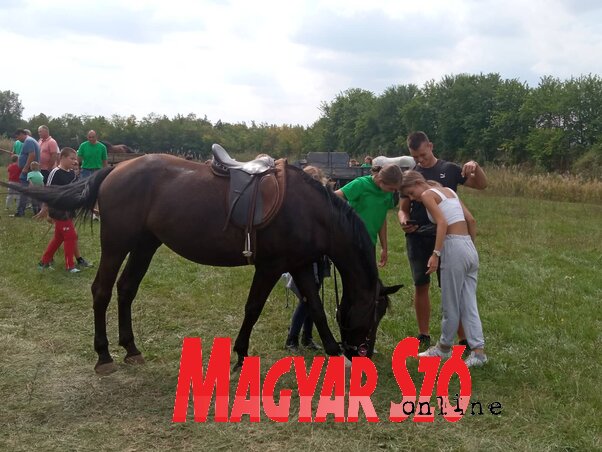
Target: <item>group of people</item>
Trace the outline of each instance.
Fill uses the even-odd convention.
[[[364,222],[373,243],[380,242],[381,250],[378,266],[384,267],[388,261],[387,212],[396,205],[395,191],[400,193],[398,220],[406,236],[406,247],[415,289],[414,302],[418,327],[418,337],[422,351],[419,356],[449,357],[456,333],[459,338],[459,344],[464,345],[469,353],[465,361],[468,367],[480,367],[488,361],[484,349],[484,338],[476,300],[477,277],[479,261],[475,246],[476,230],[475,219],[456,194],[458,185],[484,190],[487,184],[486,174],[476,161],[470,161],[462,166],[436,158],[433,152],[433,145],[424,132],[414,132],[407,137],[407,146],[416,164],[414,169],[403,173],[397,165],[391,164],[373,168],[373,174],[357,178],[335,191],[336,195],[346,200]],[[441,290],[442,322],[440,339],[432,347],[429,327],[430,317],[430,276],[437,272]],[[311,322],[300,298],[286,344],[291,351],[298,352],[298,334],[304,324],[303,342],[315,350],[316,346],[311,337]],[[316,284],[321,285],[324,275],[316,268]]]
[[[77,151],[69,147],[60,149],[56,141],[50,135],[49,129],[45,124],[38,128],[39,140],[35,140],[28,129],[18,129],[15,133],[15,140],[11,161],[7,169],[10,182],[27,186],[64,185],[70,184],[80,177],[85,178],[107,165],[107,149],[97,138],[96,131],[90,130],[87,135],[88,140],[82,143]],[[6,209],[16,202],[16,212],[12,217],[24,217],[27,206],[31,204],[35,219],[49,219],[54,225],[54,234],[45,251],[38,265],[40,270],[52,268],[54,254],[63,243],[66,270],[70,273],[79,273],[81,268],[92,267],[91,263],[81,256],[77,241],[77,235],[73,221],[75,212],[67,212],[39,205],[37,201],[10,188],[6,200]]]
[[[364,162],[360,164],[358,160],[352,158],[349,162],[349,166],[352,167],[371,168],[373,159],[370,155],[366,155],[364,159]]]

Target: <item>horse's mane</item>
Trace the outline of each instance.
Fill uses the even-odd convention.
[[[344,200],[339,197],[329,188],[323,185],[302,170],[294,166],[289,165],[290,168],[301,173],[302,177],[310,186],[318,191],[332,206],[338,220],[336,224],[345,235],[353,238],[355,247],[374,255],[374,246],[368,233],[364,223],[351,206]],[[370,280],[376,280],[379,276],[375,265],[373,266],[369,265],[369,260],[361,259],[365,271]]]

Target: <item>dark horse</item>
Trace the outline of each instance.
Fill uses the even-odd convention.
[[[99,141],[103,144],[104,144],[107,149],[108,154],[109,153],[134,153],[134,151],[128,146],[124,144],[120,144],[114,145],[106,141]]]
[[[228,179],[215,176],[209,166],[167,155],[152,154],[125,162],[115,167],[102,169],[89,178],[68,186],[18,189],[58,209],[84,211],[92,208],[97,200],[101,213],[101,260],[92,288],[95,330],[94,346],[99,358],[95,368],[100,373],[108,373],[116,369],[109,351],[106,330],[106,312],[120,267],[127,256],[127,262],[117,282],[118,299],[119,343],[126,351],[126,363],[143,362],[141,353],[135,345],[132,327],[131,306],[141,282],[158,247],[163,244],[182,256],[200,264],[229,267],[249,264],[243,254],[244,231],[231,225],[226,228]],[[245,308],[245,316],[234,346],[240,366],[247,355],[251,331],[259,317],[269,294],[283,272],[291,273],[301,293],[306,299],[326,352],[330,355],[340,355],[341,349],[347,357],[372,354],[378,324],[388,306],[387,296],[401,287],[383,288],[378,278],[374,247],[362,221],[347,204],[299,169],[286,165],[287,188],[281,209],[270,224],[256,233],[255,272]],[[330,331],[314,278],[312,263],[325,254],[329,256],[341,274],[343,293],[337,316],[341,334],[341,346]]]

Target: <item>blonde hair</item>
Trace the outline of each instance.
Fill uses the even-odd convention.
[[[402,182],[402,174],[401,170],[399,166],[395,164],[388,164],[378,168],[374,168],[375,176],[379,178],[382,183],[391,186],[399,186]]]
[[[431,180],[426,180],[422,174],[416,171],[412,170],[408,170],[403,173],[403,177],[400,186],[399,190],[403,193],[404,190],[423,183],[435,187],[442,187],[441,183]]]
[[[33,171],[39,171],[39,163],[36,161],[32,161],[30,165],[30,170]]]
[[[324,174],[322,170],[320,168],[310,165],[303,167],[303,171],[313,178],[315,180],[325,185],[327,181],[327,179]]]

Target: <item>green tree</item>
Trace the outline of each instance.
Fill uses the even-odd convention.
[[[370,150],[371,137],[379,131],[374,113],[376,98],[372,92],[360,89],[350,89],[337,96],[333,102],[322,105],[323,114],[328,120],[329,129],[325,141],[328,147],[335,146],[327,150],[342,150],[354,155],[363,154]]]
[[[371,142],[374,156],[379,155],[392,155],[397,156],[402,154],[405,147],[405,141],[408,134],[411,130],[411,126],[407,122],[407,116],[408,108],[412,103],[420,94],[420,89],[415,85],[411,84],[409,85],[400,85],[389,87],[376,100],[374,108],[374,116],[377,128],[377,134],[372,138]]]
[[[530,122],[520,112],[530,91],[528,85],[515,79],[502,81],[496,90],[490,128],[488,132],[490,141],[495,144],[497,152],[490,156],[490,160],[494,160],[506,164],[518,164],[527,161],[529,156],[526,150],[526,144],[529,133]]]
[[[570,145],[569,125],[572,120],[570,112],[567,108],[567,93],[563,82],[557,78],[546,76],[541,79],[537,88],[531,91],[527,97],[521,112],[530,123],[530,129],[527,141],[527,150],[531,158],[535,163],[548,170],[567,170],[570,158],[566,155]]]
[[[22,119],[23,107],[19,99],[19,95],[9,90],[5,91],[0,91],[0,134],[11,135],[21,123]]]

